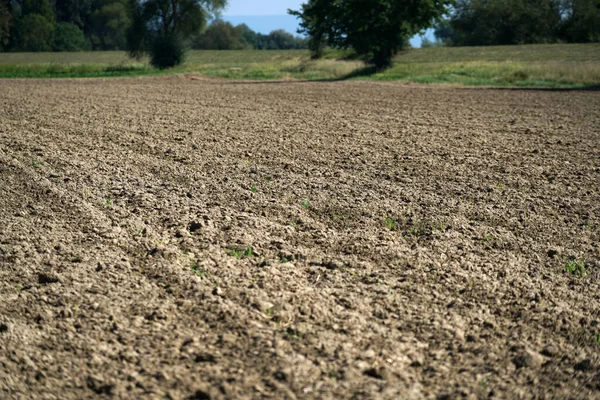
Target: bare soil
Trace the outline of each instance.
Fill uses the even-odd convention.
[[[184,76],[99,80],[5,80],[0,83],[0,399],[166,398],[171,399],[311,399],[600,398],[600,92],[476,89],[369,82],[232,82]],[[568,260],[583,261],[587,276],[563,272]]]

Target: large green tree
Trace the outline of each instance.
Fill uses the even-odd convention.
[[[91,29],[90,38],[95,49],[106,50],[118,50],[127,48],[127,31],[131,25],[131,21],[126,0],[103,0],[96,2],[95,7],[91,15]]]
[[[298,16],[300,20],[300,32],[310,35],[309,44],[314,56],[318,57],[324,44],[344,48],[350,48],[380,69],[390,65],[395,54],[406,46],[410,37],[428,27],[445,12],[452,0],[310,0],[298,11],[290,11],[290,14]]]
[[[245,27],[241,25],[234,26],[230,23],[219,19],[215,19],[204,32],[193,40],[192,47],[197,49],[214,50],[236,50],[252,48],[252,46],[248,43],[244,37]]]
[[[600,42],[600,0],[562,0],[562,13],[565,17],[560,32],[561,39],[568,42]]]
[[[54,36],[55,26],[53,22],[39,14],[28,14],[19,19],[15,29],[13,48],[19,51],[36,52],[41,52],[52,51],[54,40]]]
[[[171,67],[183,61],[183,41],[198,33],[204,28],[209,17],[217,13],[226,6],[228,0],[144,0],[131,0],[131,9],[132,23],[128,36],[128,45],[130,54],[135,57],[145,54],[150,54],[152,63],[159,68]]]
[[[0,52],[8,45],[10,38],[10,33],[12,26],[12,14],[11,14],[8,2],[0,1]]]
[[[450,22],[454,44],[459,45],[501,45],[556,42],[559,28],[561,21],[561,11],[557,0],[457,0]]]

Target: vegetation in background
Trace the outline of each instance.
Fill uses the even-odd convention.
[[[218,11],[225,0],[208,1],[196,0],[203,7],[202,12],[191,6],[192,0],[171,2],[163,0],[142,1],[119,0],[0,0],[0,51],[42,52],[57,51],[124,50],[134,47],[146,49],[135,53],[139,55],[151,50],[148,33],[161,33],[164,37],[169,30],[171,38],[162,37],[162,43],[169,40],[172,44],[177,37],[182,48],[221,50],[263,49],[274,50],[307,48],[307,40],[279,29],[265,35],[254,31],[244,24],[235,26],[218,18]],[[168,22],[164,28],[158,27],[163,23],[156,13],[166,13],[165,18],[170,20],[172,7],[179,8],[184,13],[176,12],[179,22]],[[128,48],[128,31],[131,44]],[[201,22],[193,27],[193,21]],[[206,23],[210,18],[211,22],[206,28]],[[172,56],[177,58],[178,50]]]
[[[394,58],[394,67],[378,72],[359,60],[348,59],[349,51],[326,49],[322,59],[312,60],[308,51],[302,50],[268,51],[190,51],[182,65],[169,71],[169,73],[199,73],[220,78],[261,80],[268,79],[334,80],[343,79],[395,80],[425,83],[444,83],[470,85],[515,86],[565,88],[600,87],[600,44],[553,44],[547,45],[498,46],[486,47],[449,47],[414,49],[402,52]],[[0,58],[0,77],[83,77],[144,75],[165,73],[150,67],[147,58],[134,62],[123,52],[80,52],[76,53],[4,53]]]
[[[429,26],[446,12],[451,0],[416,0],[408,1],[386,0],[342,0],[334,2],[327,0],[308,0],[299,11],[288,11],[300,19],[301,32],[306,33],[310,38],[310,48],[315,59],[321,57],[323,45],[327,45],[338,48],[352,49],[355,53],[374,65],[378,69],[389,67],[397,53],[408,46],[408,40],[413,36]]]
[[[53,49],[55,51],[62,52],[66,51],[70,52],[79,51],[87,51],[91,50],[91,44],[85,36],[82,30],[72,23],[62,22],[56,24],[54,36]]]
[[[228,0],[131,0],[130,10],[132,18],[132,23],[129,29],[127,42],[129,54],[136,59],[145,54],[150,55],[150,61],[153,66],[161,69],[170,68],[182,63],[185,55],[185,46],[184,41],[197,34],[205,27],[208,17],[226,6]]]
[[[4,50],[5,46],[9,45],[10,33],[12,26],[12,15],[8,6],[8,5],[3,2],[0,2],[0,51]]]
[[[448,20],[437,25],[435,35],[442,43],[458,46],[478,46],[565,42],[572,43],[600,42],[600,0],[457,0]]]
[[[283,30],[275,30],[266,35],[255,32],[246,25],[242,24],[235,26],[228,22],[218,19],[214,19],[206,30],[192,39],[191,46],[193,49],[212,50],[241,50],[246,49],[269,50],[303,49],[307,48],[307,40],[289,33]]]

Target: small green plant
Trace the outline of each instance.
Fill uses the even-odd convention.
[[[599,333],[595,335],[594,340],[595,344],[599,346],[600,346],[600,331]]]
[[[238,259],[249,258],[254,256],[253,252],[252,247],[248,247],[245,249],[236,249],[238,248],[231,249],[230,255]]]
[[[387,217],[385,221],[385,225],[388,230],[392,231],[396,231],[397,229],[397,221],[394,219],[390,217]]]
[[[38,168],[40,168],[40,164],[39,161],[33,161],[32,166],[33,164],[33,167],[37,169]]]
[[[493,240],[493,236],[490,234],[485,234],[484,236],[484,240],[488,242],[492,241]]]
[[[192,265],[192,272],[196,275],[201,278],[203,278],[207,275],[207,271],[203,268],[200,266],[199,266],[197,262],[194,262]]]
[[[310,202],[307,200],[305,200],[301,202],[301,206],[305,209],[309,209],[310,205]]]
[[[279,259],[279,263],[281,264],[288,263],[292,261],[292,259],[287,257],[283,257]]]
[[[340,377],[339,377],[338,373],[332,370],[329,370],[328,376],[331,381],[335,383]]]
[[[111,208],[113,205],[113,200],[110,198],[106,198],[105,201],[105,205],[106,207]]]
[[[251,189],[252,193],[257,193],[258,191],[258,189],[256,185],[252,185]]]
[[[288,337],[295,340],[299,340],[303,339],[304,335],[303,333],[296,329],[291,328],[287,328],[286,333]]]
[[[581,277],[585,277],[587,274],[587,270],[585,266],[585,261],[582,259],[579,260],[571,259],[566,261],[563,271],[564,273],[568,273],[575,276]]]

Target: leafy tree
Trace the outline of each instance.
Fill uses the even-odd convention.
[[[46,17],[39,14],[28,14],[18,20],[15,31],[14,48],[20,51],[28,51],[32,52],[51,51],[54,40],[54,33],[55,27],[53,22]]]
[[[99,4],[99,8],[95,9],[91,15],[91,31],[90,38],[94,47],[103,50],[112,50],[125,49],[127,46],[127,31],[131,25],[131,20],[128,12],[127,3],[123,0],[116,0]]]
[[[237,50],[251,48],[252,46],[246,40],[244,36],[245,29],[250,29],[245,26],[234,26],[230,23],[216,18],[203,33],[195,38],[193,41],[192,47],[198,49],[229,50]]]
[[[55,25],[54,40],[53,50],[58,52],[69,51],[73,52],[76,51],[86,51],[91,49],[91,45],[81,29],[73,23],[61,22]]]
[[[271,50],[282,49],[296,49],[302,47],[302,40],[295,37],[291,34],[282,29],[278,29],[270,32],[267,36],[267,44],[266,48]]]
[[[562,7],[562,13],[565,17],[560,30],[560,35],[561,39],[570,42],[600,42],[600,0],[564,0],[561,5]]]
[[[10,34],[12,26],[12,15],[9,8],[9,5],[4,2],[0,2],[0,51],[4,49],[8,45],[10,38]]]
[[[446,11],[446,7],[452,0],[411,0],[405,1],[393,0],[310,0],[298,11],[289,11],[300,18],[300,31],[308,34],[310,38],[309,46],[314,55],[318,55],[323,45],[328,44],[335,47],[351,48],[358,54],[365,57],[378,68],[383,68],[391,65],[393,57],[398,51],[407,46],[409,38],[429,26]]]
[[[457,0],[450,22],[454,45],[501,45],[555,42],[561,21],[561,14],[557,0]]]
[[[54,24],[56,20],[53,8],[48,0],[24,0],[18,4],[20,12],[18,16],[25,16],[31,14],[36,14],[41,16],[46,19],[53,24]]]
[[[53,0],[56,20],[59,22],[64,22],[73,23],[83,30],[88,30],[90,22],[90,18],[92,10],[92,0]]]
[[[178,57],[179,51],[184,52],[183,41],[200,32],[205,26],[208,18],[226,6],[228,0],[147,0],[143,2],[139,0],[131,0],[132,23],[128,35],[128,47],[131,56],[138,57],[143,54],[150,54],[153,65],[160,68],[167,68],[181,63],[184,57]],[[160,64],[155,64],[154,61],[160,61]],[[165,52],[160,55],[156,52]]]

